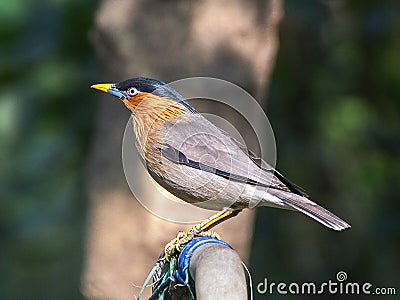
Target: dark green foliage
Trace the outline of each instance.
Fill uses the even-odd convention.
[[[268,99],[268,114],[276,135],[278,154],[278,169],[290,179],[306,189],[312,199],[334,212],[352,225],[351,229],[341,233],[330,231],[296,213],[270,210],[259,210],[253,247],[252,264],[256,282],[261,282],[265,276],[270,281],[299,282],[310,281],[319,282],[335,279],[337,271],[344,270],[348,275],[348,281],[369,282],[379,286],[398,286],[400,263],[400,90],[400,5],[394,1],[329,1],[323,2],[285,1],[285,16],[280,31],[281,44]],[[274,294],[267,299],[282,299],[275,290]]]
[[[88,42],[88,30],[91,25],[95,3],[91,1],[24,1],[19,0],[0,4],[0,37],[1,41],[0,72],[0,147],[1,162],[0,175],[0,232],[1,236],[0,251],[0,294],[2,299],[75,299],[81,297],[79,290],[83,253],[85,198],[83,191],[83,169],[90,140],[96,104],[89,88],[94,70],[94,53]]]

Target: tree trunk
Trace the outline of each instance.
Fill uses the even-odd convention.
[[[200,1],[124,0],[104,0],[99,9],[91,36],[104,71],[98,77],[99,82],[117,82],[124,79],[141,76],[152,77],[166,82],[187,77],[200,76],[217,77],[234,83],[244,88],[261,101],[264,97],[278,46],[278,24],[282,15],[282,5],[280,0],[251,1],[239,0],[222,1],[204,0]],[[140,285],[158,257],[165,244],[174,237],[179,230],[186,230],[191,226],[166,222],[145,210],[129,191],[123,172],[121,160],[121,147],[124,130],[129,114],[122,104],[107,96],[101,96],[101,101],[92,153],[88,163],[87,182],[89,205],[87,231],[86,256],[82,283],[84,296],[91,298],[126,299],[139,292],[132,284]],[[244,261],[248,261],[254,214],[252,210],[246,210],[224,224],[219,225],[216,230],[226,242],[230,243],[241,256]]]

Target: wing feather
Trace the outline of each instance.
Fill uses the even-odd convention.
[[[206,171],[234,180],[246,183],[267,187],[271,187],[280,190],[295,193],[304,196],[308,196],[303,190],[287,180],[279,173],[265,162],[257,158],[243,145],[226,133],[211,123],[200,114],[191,114],[178,119],[174,122],[166,122],[164,130],[168,133],[164,137],[163,146],[163,155],[173,160],[178,163],[184,163],[195,168],[201,168]],[[185,157],[186,161],[179,161],[178,156]]]
[[[208,172],[229,180],[267,188],[267,193],[280,199],[286,207],[290,207],[303,213],[334,230],[341,230],[351,226],[332,213],[310,200],[304,190],[289,181],[281,174],[262,160],[256,157],[241,144],[226,133],[222,131],[199,114],[194,114],[181,118],[176,122],[167,122],[164,129],[167,133],[160,145],[161,155],[172,162]],[[268,196],[262,200],[262,205],[269,205]]]

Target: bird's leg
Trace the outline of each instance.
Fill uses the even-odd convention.
[[[216,238],[220,240],[220,236],[215,232],[210,230],[210,229],[223,222],[229,219],[238,215],[241,210],[223,210],[213,215],[209,218],[194,226],[190,230],[186,232],[178,232],[177,236],[166,245],[164,250],[165,252],[165,257],[169,262],[169,258],[176,252],[181,252],[186,244],[196,237],[202,236],[206,236]]]
[[[241,210],[223,210],[213,215],[209,218],[205,220],[191,228],[190,232],[194,234],[196,234],[207,231],[219,224],[229,219],[238,215]]]

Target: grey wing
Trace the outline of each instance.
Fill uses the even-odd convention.
[[[233,142],[245,153],[247,153],[248,156],[258,167],[266,172],[273,173],[275,177],[273,178],[274,186],[282,189],[282,183],[286,188],[283,188],[283,190],[289,191],[296,194],[306,197],[309,197],[305,190],[287,179],[279,172],[271,166],[261,158],[257,156],[249,149],[244,145],[232,137],[230,137]]]
[[[328,227],[337,230],[341,230],[350,227],[347,223],[327,210],[308,199],[307,194],[300,188],[284,178],[281,174],[260,159],[257,166],[257,159],[248,152],[246,148],[226,133],[221,130],[199,114],[192,114],[171,122],[167,122],[163,144],[162,155],[171,161],[208,172],[230,180],[252,185],[268,188],[264,194],[264,203],[268,203],[269,194],[283,201],[283,205],[302,212]]]
[[[179,152],[181,159],[180,163],[186,163],[193,167],[201,168],[206,171],[209,171],[221,176],[247,183],[268,187],[272,187],[289,192],[292,191],[274,174],[275,170],[264,163],[267,168],[260,168],[253,160],[246,151],[245,147],[199,114],[193,114],[181,118],[172,123],[166,123],[164,139],[161,143],[165,145],[164,152],[164,156],[169,156],[173,160],[180,159],[176,156]]]

